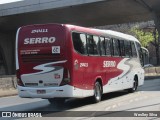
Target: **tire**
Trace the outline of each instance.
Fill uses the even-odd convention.
[[[100,83],[98,82],[96,82],[94,86],[94,91],[93,102],[96,103],[100,102],[102,97],[102,87]]]
[[[129,89],[128,90],[129,93],[132,93],[136,91],[138,86],[138,81],[136,77],[135,76],[133,83],[133,87]]]
[[[65,98],[49,98],[48,100],[50,104],[57,105],[63,105],[65,101]]]

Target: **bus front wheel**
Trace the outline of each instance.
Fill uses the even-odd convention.
[[[131,94],[132,93],[136,91],[138,86],[138,81],[136,77],[135,76],[133,83],[133,87],[128,90]]]
[[[100,102],[102,97],[102,88],[100,83],[98,82],[96,82],[94,86],[94,92],[93,101],[96,103]]]

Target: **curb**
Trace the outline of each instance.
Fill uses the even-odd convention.
[[[145,76],[145,80],[156,79],[160,79],[160,75],[156,75],[158,76]]]
[[[0,89],[0,99],[2,97],[13,96],[18,95],[18,93],[17,89],[13,89],[5,90]]]

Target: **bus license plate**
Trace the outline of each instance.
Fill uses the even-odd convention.
[[[46,90],[37,90],[37,94],[45,94],[46,92]]]

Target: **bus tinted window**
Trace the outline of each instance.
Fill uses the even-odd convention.
[[[105,45],[106,51],[106,55],[109,56],[111,55],[111,40],[109,38],[105,38]]]
[[[137,42],[136,41],[137,49],[138,51],[141,64],[143,67],[144,62],[143,64],[143,55],[141,49],[141,45]]]
[[[87,35],[87,42],[88,46],[87,44],[88,48],[88,54],[93,55],[94,55],[94,47],[93,36],[91,35]]]
[[[131,42],[132,54],[133,57],[137,57],[137,54],[134,42]]]
[[[91,35],[87,35],[87,39],[88,49],[88,54],[91,55],[99,55],[99,49],[98,51],[99,47],[98,49],[99,44],[98,46],[99,42],[99,38],[96,36]]]
[[[94,44],[94,55],[100,55],[100,46],[99,37],[97,36],[93,36]]]
[[[115,56],[119,56],[120,55],[119,48],[119,43],[117,39],[113,39],[113,55]]]
[[[124,41],[125,49],[125,55],[126,57],[130,57],[132,55],[131,52],[131,46],[130,41]]]
[[[100,45],[101,55],[105,55],[105,41],[104,37],[100,37]]]
[[[120,54],[121,56],[125,56],[125,51],[124,40],[119,40],[120,48]]]
[[[86,42],[86,38],[85,34],[79,33],[72,33],[72,36],[74,48],[77,52],[82,54],[87,55]]]

